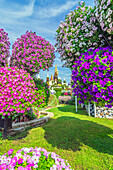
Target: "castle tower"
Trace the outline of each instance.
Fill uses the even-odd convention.
[[[57,65],[55,65],[55,70],[54,77],[54,81],[57,85],[58,83],[58,72]]]
[[[51,81],[53,81],[53,75],[51,75]]]
[[[49,85],[49,74],[47,73],[46,83]]]

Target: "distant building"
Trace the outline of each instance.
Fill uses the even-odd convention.
[[[47,76],[46,81],[49,86],[50,89],[52,85],[52,87],[62,88],[62,85],[64,85],[64,89],[66,89],[66,86],[69,87],[67,83],[66,82],[65,77],[62,83],[61,77],[58,76],[58,72],[57,65],[55,65],[54,77],[52,74],[50,80],[49,81],[49,77],[48,73]]]
[[[63,81],[62,82],[61,77],[58,76],[58,72],[57,65],[55,65],[54,77],[52,74],[50,80],[49,78],[49,74],[47,73],[46,81],[47,85],[48,83],[49,89],[58,88],[71,90],[71,86],[69,82],[69,84],[66,83],[65,77]],[[39,73],[36,77],[40,79]],[[72,82],[72,77],[71,80]]]

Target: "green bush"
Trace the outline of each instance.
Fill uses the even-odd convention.
[[[58,99],[59,95],[60,97],[61,95],[62,88],[55,88],[53,89],[57,92],[55,94]]]
[[[40,97],[43,93],[44,100],[43,98],[44,103],[42,103],[42,107],[47,106],[49,101],[50,93],[49,87],[48,84],[43,81],[43,79],[41,79],[33,78],[33,79],[35,83],[37,89],[38,87],[38,91],[37,91],[39,94]],[[42,101],[41,100],[41,102],[42,102]]]
[[[56,91],[56,93],[55,94],[57,98],[60,96],[61,96],[61,91]]]

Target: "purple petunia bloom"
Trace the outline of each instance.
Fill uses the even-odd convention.
[[[95,71],[99,69],[96,67],[93,68],[94,72]]]
[[[95,95],[97,98],[101,98],[101,93],[96,93],[96,95]]]
[[[86,89],[84,89],[83,92],[86,93],[89,91]]]
[[[103,63],[107,63],[107,58],[103,59],[102,60]]]
[[[91,77],[87,80],[91,82],[93,81],[93,77]]]
[[[109,86],[110,90],[113,90],[113,85],[111,85]]]

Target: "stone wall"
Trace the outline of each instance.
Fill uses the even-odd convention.
[[[113,119],[113,107],[111,108],[104,107],[98,106],[94,106],[94,104],[90,103],[90,106],[82,104],[81,105],[82,109],[85,105],[85,108],[87,112],[90,116],[101,118],[108,118]],[[90,107],[89,111],[88,108],[88,107]]]

